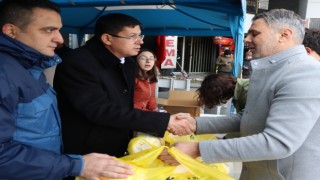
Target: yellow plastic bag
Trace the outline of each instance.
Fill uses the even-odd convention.
[[[188,135],[182,136],[174,135],[166,131],[166,132],[163,139],[162,140],[162,144],[166,146],[171,147],[174,143],[181,142],[198,142],[204,140],[217,140],[216,136],[213,134],[205,134],[197,135],[193,134],[193,133]]]
[[[199,161],[188,156],[178,150],[174,147],[170,148],[163,146],[157,148],[144,151],[123,157],[117,160],[125,162],[132,165],[135,174],[125,180],[186,180],[190,179],[195,180],[232,180],[233,178],[227,174],[219,170],[217,167],[208,165],[200,162]],[[169,166],[165,164],[157,158],[164,148],[168,148],[168,152],[181,164],[178,166]],[[113,179],[107,178],[101,178],[101,180],[111,180]],[[84,180],[78,177],[76,180]]]
[[[131,154],[139,152],[145,150],[150,149],[164,145],[170,147],[175,143],[178,142],[198,142],[204,140],[217,140],[216,136],[213,134],[203,134],[199,135],[191,134],[183,136],[174,135],[166,131],[166,132],[163,138],[156,137],[148,134],[143,133],[139,133],[139,134],[136,138],[131,139],[128,145],[128,153]]]
[[[129,154],[133,154],[139,152],[149,149],[151,149],[159,147],[162,145],[161,138],[157,137],[148,134],[142,133],[138,133],[140,134],[136,137],[130,140],[127,150]]]
[[[177,142],[198,142],[202,140],[216,140],[216,136],[212,134],[198,135],[192,134],[185,136],[176,136],[170,133],[166,132],[164,138],[158,138],[150,135],[144,134],[131,140],[128,146],[129,155],[120,158],[117,160],[133,165],[134,174],[125,180],[189,180],[230,180],[235,178],[228,175],[225,163],[204,164],[200,158],[194,159],[186,155],[175,148],[170,146]],[[164,148],[167,148],[169,153],[181,164],[178,166],[169,166],[157,158]],[[101,180],[113,180],[109,178],[101,178]],[[79,177],[78,176],[75,180],[85,180]]]

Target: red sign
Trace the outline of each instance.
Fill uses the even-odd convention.
[[[233,38],[228,38],[220,36],[216,36],[212,39],[214,39],[214,43],[218,45],[229,46],[230,46],[234,45],[234,41]]]
[[[165,58],[163,62],[161,64],[161,69],[172,69],[176,68],[176,62],[177,54],[176,56],[177,48],[177,43],[178,39],[177,36],[166,36],[165,43]]]

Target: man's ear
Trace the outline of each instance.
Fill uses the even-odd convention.
[[[286,41],[290,38],[292,37],[292,30],[290,29],[284,29],[280,31],[280,36],[281,34],[280,41]]]
[[[102,34],[100,38],[103,43],[107,45],[111,45],[110,36],[111,35],[106,34]]]
[[[2,28],[2,32],[8,36],[12,38],[15,38],[16,34],[16,30],[15,27],[16,29],[15,25],[8,23],[6,24],[4,24]]]
[[[306,50],[308,55],[310,55],[310,54],[312,51],[312,49],[308,47],[305,47]]]

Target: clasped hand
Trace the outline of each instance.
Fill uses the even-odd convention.
[[[199,143],[197,142],[179,142],[173,145],[173,146],[185,154],[193,158],[196,158],[200,156]],[[170,165],[177,166],[175,165],[179,165],[179,163],[176,159],[171,156],[166,148],[164,148],[164,149],[158,157],[158,159],[159,159],[164,162]]]
[[[195,132],[196,130],[196,120],[188,113],[177,113],[179,114],[174,114],[170,116],[170,118],[167,131],[168,130],[171,133],[175,135],[187,135]]]

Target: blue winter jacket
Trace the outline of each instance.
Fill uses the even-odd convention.
[[[0,179],[16,180],[32,180],[44,180],[59,179],[70,175],[75,176],[81,173],[83,164],[83,160],[81,156],[71,155],[61,155],[62,150],[61,127],[55,92],[52,87],[48,84],[45,76],[43,70],[56,64],[62,60],[57,56],[51,57],[46,56],[31,48],[1,33],[0,34]]]

